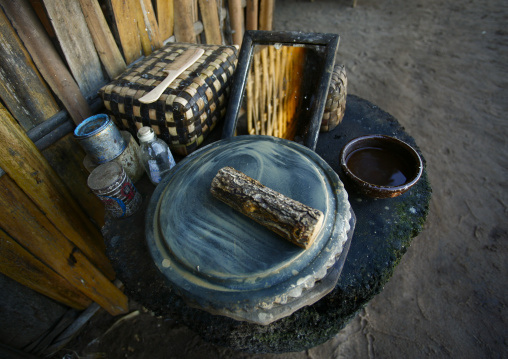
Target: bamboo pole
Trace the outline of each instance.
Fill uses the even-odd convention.
[[[205,35],[207,44],[211,44],[222,45],[222,38],[220,30],[218,9],[216,0],[199,0],[199,5],[201,12]]]
[[[252,91],[253,84],[252,71],[249,71],[249,75],[247,79],[247,90],[246,88],[247,94],[247,132],[250,136],[251,135],[253,130],[253,123],[252,125],[253,117],[253,111],[254,107],[253,100],[254,102],[253,95],[253,89]]]
[[[147,56],[162,46],[162,41],[151,0],[139,0],[138,5],[136,8],[137,16],[137,21],[138,31],[140,35],[141,43],[144,55]]]
[[[262,73],[263,78],[262,81],[262,110],[263,116],[262,120],[263,124],[263,135],[268,135],[268,94],[269,79],[268,60],[267,56],[268,50],[266,47],[261,51]]]
[[[174,0],[173,7],[174,5],[174,13],[178,15],[176,15],[174,21],[174,31],[175,37],[177,42],[196,43],[196,38],[194,30],[193,15],[193,2],[186,0]]]
[[[136,4],[131,1],[119,0],[110,0],[111,8],[114,15],[115,23],[122,48],[126,64],[128,65],[138,59],[142,54],[142,48],[137,26],[136,21],[136,13],[135,9]]]
[[[246,7],[246,30],[258,30],[259,2],[259,0],[247,0]]]
[[[240,0],[229,0],[229,10],[233,40],[233,44],[241,46],[242,41],[243,37],[243,25],[244,27],[243,20],[244,19],[243,12],[243,8]]]
[[[156,0],[157,16],[157,20],[161,39],[163,42],[173,35],[174,29],[174,15],[173,0]]]
[[[260,11],[259,30],[263,30],[270,31],[272,30],[273,18],[273,13],[275,0],[261,0]]]

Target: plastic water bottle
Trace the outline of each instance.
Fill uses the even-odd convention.
[[[162,140],[157,138],[152,128],[145,126],[138,130],[137,136],[140,141],[140,153],[144,168],[150,179],[153,184],[156,185],[160,182],[166,172],[167,173],[176,164],[172,154],[167,144]]]

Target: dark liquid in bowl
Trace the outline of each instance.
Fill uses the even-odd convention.
[[[381,186],[399,186],[404,184],[410,179],[412,172],[411,168],[407,163],[402,156],[388,150],[380,148],[362,148],[353,152],[347,157],[346,162],[349,169],[358,177],[364,181],[373,184]]]

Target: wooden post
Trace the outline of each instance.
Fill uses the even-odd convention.
[[[102,236],[97,228],[88,219],[68,190],[46,160],[4,107],[0,105],[0,151],[0,166],[18,185],[39,208],[45,213],[49,220],[95,264],[110,279],[114,279],[114,272],[105,254],[105,247]]]
[[[55,49],[53,44],[50,39],[27,0],[20,0],[16,2],[4,0],[0,0],[0,3],[34,61],[41,74],[56,95],[62,102],[75,124],[78,124],[92,115],[92,111],[72,76]]]
[[[220,30],[218,10],[216,0],[199,0],[199,7],[200,7],[207,44],[211,44],[222,45],[222,39]]]
[[[79,0],[87,25],[100,58],[110,79],[112,79],[123,72],[125,70],[126,66],[125,62],[115,41],[103,13],[97,0]]]
[[[0,45],[2,49],[0,52],[0,97],[26,131],[41,123],[48,118],[55,114],[60,110],[51,93],[42,79],[28,54],[2,9],[0,7]]]

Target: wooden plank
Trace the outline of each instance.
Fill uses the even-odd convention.
[[[23,190],[28,196],[46,215],[51,222],[72,242],[110,279],[114,279],[114,272],[105,254],[105,247],[102,236],[96,226],[92,224],[56,173],[49,165],[47,161],[18,125],[6,109],[0,105],[0,144],[0,166]]]
[[[123,293],[99,271],[77,247],[63,236],[47,219],[44,215],[28,197],[17,184],[6,176],[2,176],[0,183],[0,226],[27,250],[64,278],[82,293],[100,305],[110,313],[114,315],[127,311],[127,299]]]
[[[174,15],[173,0],[156,0],[157,18],[161,40],[164,41],[173,35],[174,31]]]
[[[24,129],[27,131],[48,118],[55,114],[60,110],[50,91],[39,74],[29,55],[4,12],[0,7],[0,47],[3,49],[0,52],[0,97]]]
[[[137,5],[136,0],[110,0],[113,13],[118,33],[124,56],[127,65],[138,59],[142,54],[141,42],[138,30],[135,11]]]
[[[68,134],[48,148],[42,151],[43,155],[68,188],[73,196],[78,202],[89,218],[90,218],[101,228],[104,224],[104,218],[105,212],[104,205],[90,189],[87,185],[87,180],[89,173],[83,165],[83,161],[85,154],[82,148],[74,139],[72,134]]]
[[[47,34],[27,0],[20,0],[16,2],[5,0],[0,0],[0,3],[3,8],[34,61],[39,71],[53,91],[63,104],[74,122],[78,124],[93,114],[87,102],[69,71],[57,52],[51,40]]]
[[[259,0],[247,0],[246,7],[246,30],[258,30],[259,5]]]
[[[144,56],[151,54],[155,50],[160,48],[162,44],[160,37],[157,23],[151,0],[139,0],[136,4],[135,9],[136,17],[136,21],[143,51]]]
[[[81,91],[85,97],[96,93],[99,88],[104,85],[107,81],[103,74],[100,61],[96,51],[82,11],[79,2],[74,1],[64,2],[57,0],[44,0],[45,7],[58,39],[59,43],[68,65]]]
[[[244,17],[243,13],[243,9],[241,0],[229,0],[229,10],[231,26],[232,34],[233,44],[241,46],[243,38]]]
[[[126,68],[126,64],[116,43],[99,4],[97,0],[79,0],[83,13],[94,43],[102,63],[110,79],[112,79],[123,72]]]
[[[0,262],[0,272],[24,285],[25,286],[68,306],[79,310],[83,310],[91,304],[91,300],[73,287],[70,283],[40,261],[27,251],[5,232],[0,228],[0,250],[2,259]]]
[[[174,13],[178,15],[175,18],[174,29],[175,37],[177,42],[192,43],[196,43],[196,37],[194,32],[193,17],[193,5],[191,1],[185,0],[174,0]]]
[[[261,0],[260,11],[259,26],[259,30],[263,30],[270,31],[272,30],[273,22],[273,16],[274,4],[275,0]]]
[[[213,44],[222,45],[222,38],[220,30],[219,18],[216,0],[199,0],[199,5],[201,13],[204,30],[207,44]]]

